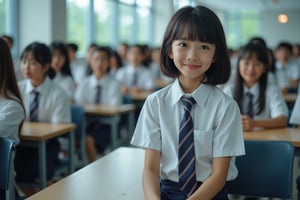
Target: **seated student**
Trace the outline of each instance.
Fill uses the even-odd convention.
[[[96,47],[91,54],[90,62],[93,73],[82,82],[77,89],[75,95],[75,102],[80,105],[89,104],[99,104],[112,106],[116,105],[120,105],[122,101],[122,97],[119,82],[109,75],[107,72],[109,66],[110,56],[110,49],[105,47]],[[101,125],[97,122],[93,121],[88,121],[87,129],[86,134],[86,146],[87,150],[88,158],[90,162],[96,160],[98,152],[97,150],[102,151],[108,146],[109,142],[109,127]]]
[[[117,51],[112,50],[112,52],[110,60],[109,71],[108,69],[109,74],[113,77],[115,77],[117,70],[123,66],[121,57],[120,56]]]
[[[155,83],[154,78],[150,70],[151,69],[149,69],[142,65],[143,58],[143,48],[139,45],[134,45],[129,48],[129,50],[127,54],[128,64],[118,70],[116,75],[116,79],[120,81],[122,86],[121,87],[122,94],[125,96],[127,95],[129,96],[137,92],[144,91],[152,91],[155,87]]]
[[[78,50],[78,45],[74,43],[68,43],[67,45],[69,58],[70,62],[70,66],[71,72],[75,82],[76,82],[76,85],[80,85],[78,84],[86,77],[85,72],[86,74],[86,67],[83,62],[81,62],[77,59],[76,58],[76,54]]]
[[[225,87],[223,91],[230,96],[232,96],[237,102],[240,108],[242,115],[243,131],[249,131],[256,127],[263,128],[273,128],[286,127],[287,123],[288,109],[279,88],[273,84],[268,83],[267,79],[268,63],[268,58],[266,48],[260,44],[249,43],[240,50],[237,65],[238,64],[236,81],[234,85]]]
[[[157,89],[161,88],[165,86],[174,80],[173,79],[173,78],[168,77],[162,73],[161,69],[160,68],[160,47],[155,47],[157,48],[152,48],[151,52],[151,56],[150,69],[152,72],[155,80],[155,84]]]
[[[300,111],[299,113],[300,109],[300,94],[298,94],[297,98],[294,105],[293,110],[291,114],[291,116],[289,122],[290,124],[294,124],[298,126],[299,128],[300,126]]]
[[[290,91],[288,90],[293,91],[293,90],[297,91],[297,88],[300,76],[300,68],[296,62],[292,59],[291,60],[292,50],[292,45],[286,42],[282,42],[277,46],[275,56],[277,60],[275,64],[276,69],[275,74],[276,80],[283,94],[286,94]]]
[[[72,75],[70,67],[70,63],[68,53],[67,47],[63,42],[59,41],[55,41],[51,43],[50,48],[52,52],[51,68],[48,70],[48,74],[51,79],[53,79],[53,82],[60,86],[68,96],[71,102],[73,101],[75,89],[76,87],[75,82]]]
[[[22,124],[25,116],[25,112],[20,92],[18,87],[13,64],[12,58],[9,47],[6,44],[4,40],[0,38],[0,117],[0,138],[8,138],[12,140],[15,145],[19,144],[19,136]],[[9,194],[12,198],[15,194],[15,192],[13,189],[13,194]],[[10,168],[14,169],[14,165]],[[15,156],[13,155],[13,161]]]
[[[21,81],[18,83],[26,111],[26,121],[60,123],[70,123],[71,119],[70,102],[65,92],[47,76],[47,72],[50,66],[51,60],[51,53],[49,47],[42,43],[33,42],[24,49],[21,55],[21,71],[26,79]],[[36,148],[24,146],[19,146],[16,151],[16,156],[15,165],[17,174],[16,179],[17,181],[26,182],[38,182],[38,152]],[[46,144],[46,151],[47,175],[48,183],[51,183],[55,170],[58,164],[58,155],[60,151],[60,145],[57,138],[48,140]]]

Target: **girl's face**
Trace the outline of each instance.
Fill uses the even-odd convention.
[[[41,82],[42,83],[45,77],[45,73],[46,73],[49,67],[49,65],[44,65],[44,66],[37,61],[35,59],[32,53],[33,52],[27,52],[23,58],[22,58],[20,66],[21,68],[22,73],[24,77],[30,79],[34,86],[38,86]]]
[[[94,51],[91,57],[91,66],[94,73],[98,78],[102,77],[106,73],[109,66],[109,59],[106,53],[107,52],[99,51]]]
[[[255,83],[259,81],[259,79],[266,70],[266,66],[260,61],[258,60],[256,55],[251,55],[251,56],[246,58],[242,58],[239,63],[239,71],[241,76],[244,81],[245,85],[249,88],[251,88]]]
[[[140,49],[141,48],[135,47],[131,47],[128,52],[127,57],[128,60],[133,66],[134,67],[138,66],[142,63],[143,59],[143,55]]]
[[[172,42],[171,51],[169,54],[169,56],[173,61],[176,67],[180,72],[180,77],[179,75],[180,80],[185,80],[194,81],[200,84],[205,77],[205,72],[209,69],[210,65],[214,62],[214,57],[216,49],[215,45],[209,43],[197,41],[193,41],[184,39],[180,39]]]
[[[51,66],[56,72],[59,72],[62,68],[64,64],[66,59],[64,55],[61,54],[58,50],[54,50],[52,55],[52,59]]]

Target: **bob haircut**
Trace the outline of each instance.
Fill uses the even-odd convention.
[[[177,11],[173,16],[167,26],[163,39],[161,53],[161,69],[164,74],[170,77],[175,78],[179,76],[180,74],[173,61],[169,56],[171,49],[172,42],[179,39],[183,37],[189,39],[187,40],[205,42],[216,45],[216,51],[214,57],[215,61],[211,64],[210,68],[206,72],[206,79],[202,82],[207,84],[216,85],[226,83],[230,75],[230,61],[228,53],[227,48],[224,31],[220,21],[214,12],[207,8],[203,6],[198,6],[194,7],[190,6],[186,6]]]
[[[248,43],[247,45],[240,49],[238,57],[236,79],[234,90],[234,98],[237,102],[239,106],[242,113],[243,113],[242,107],[242,103],[244,94],[243,87],[243,79],[240,74],[239,65],[240,61],[243,59],[249,59],[254,57],[258,58],[256,59],[262,63],[263,63],[265,72],[262,74],[258,81],[259,82],[259,86],[258,109],[255,113],[255,114],[259,114],[260,113],[264,110],[265,106],[265,95],[267,86],[268,68],[268,60],[267,49],[263,44],[257,43]]]
[[[25,48],[21,54],[21,60],[27,57],[28,53],[30,53],[31,52],[35,60],[43,66],[49,64],[51,64],[51,58],[52,60],[51,52],[49,48],[49,47],[42,43],[36,42],[34,42],[25,47]]]

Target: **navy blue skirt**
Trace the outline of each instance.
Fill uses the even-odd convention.
[[[187,194],[184,192],[180,190],[179,185],[177,182],[175,182],[167,180],[161,180],[160,185],[160,190],[161,200],[186,200],[187,198]],[[225,187],[212,199],[215,200],[228,200],[228,195],[226,187]],[[202,183],[203,182],[198,182],[198,188]]]

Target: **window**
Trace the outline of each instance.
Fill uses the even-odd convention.
[[[6,16],[7,18],[6,9],[6,4],[7,4],[6,0],[0,0],[0,35],[5,34],[6,34],[7,30],[6,29]]]
[[[79,51],[86,51],[88,45],[89,45],[87,40],[88,36],[87,34],[88,26],[88,12],[89,0],[67,0],[67,39],[68,41],[77,43],[79,47]]]
[[[129,5],[125,4],[122,4],[118,7],[120,7],[120,11],[119,26],[119,37],[121,42],[133,43],[134,42],[135,32],[133,31],[134,17],[133,7]]]
[[[236,49],[243,45],[247,43],[250,38],[258,34],[260,25],[259,20],[259,14],[256,12],[245,11],[241,12],[232,12],[227,15],[226,26],[225,33],[226,31],[226,36],[228,47],[234,48]]]

